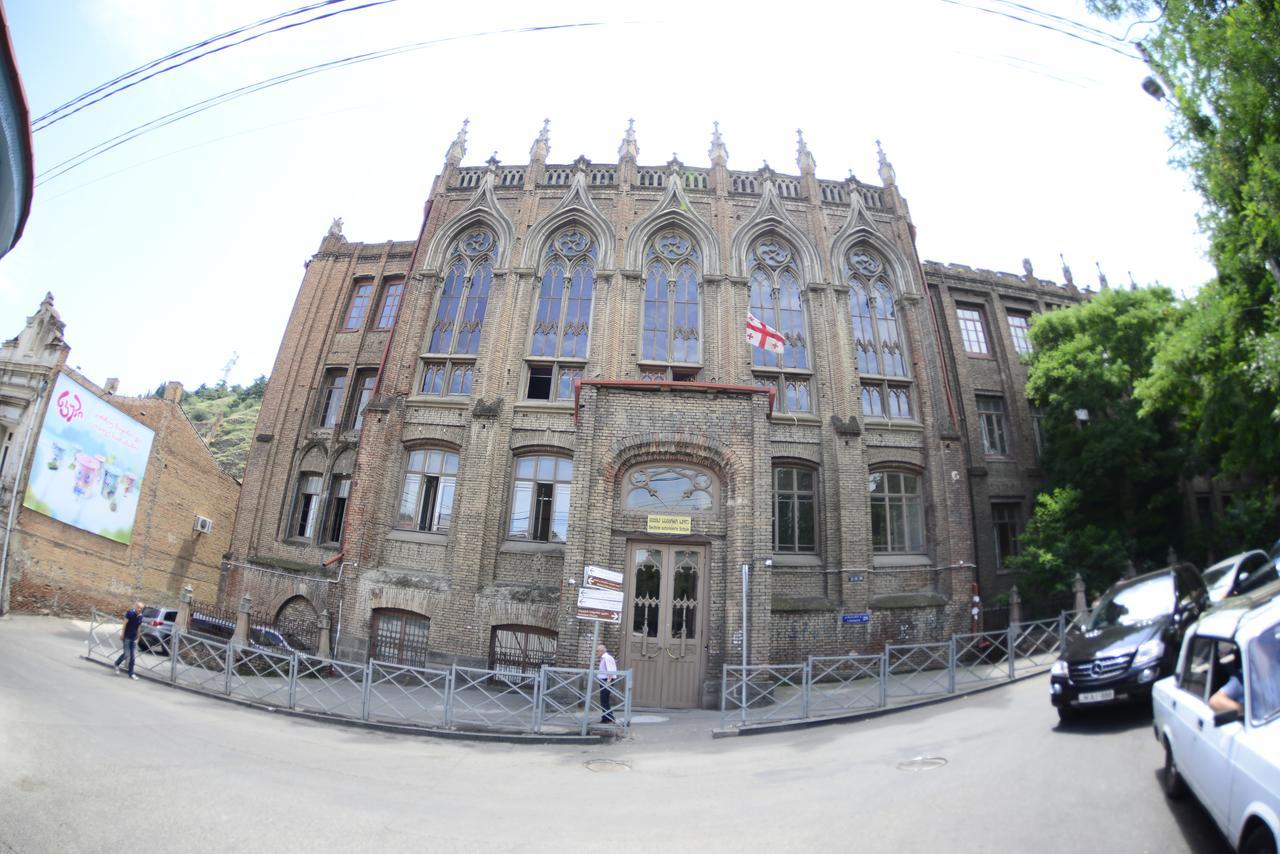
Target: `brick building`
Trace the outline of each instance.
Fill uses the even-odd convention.
[[[216,600],[222,576],[220,562],[229,545],[239,489],[237,481],[220,469],[180,408],[181,384],[168,383],[164,399],[117,397],[114,378],[101,388],[65,364],[70,348],[63,339],[64,325],[48,295],[17,336],[0,346],[0,563],[0,613],[13,607],[82,611],[93,606],[117,611],[139,599],[155,604],[176,604],[180,590],[190,583],[197,599]],[[125,543],[42,513],[23,502],[35,469],[46,476],[52,469],[69,482],[78,454],[71,448],[54,460],[41,452],[42,427],[60,376],[110,408],[154,432],[145,464],[130,472],[113,471],[110,459],[87,457],[83,464],[83,498],[110,502],[111,523],[133,528]],[[195,530],[197,516],[212,522],[210,531]]]
[[[968,628],[975,581],[989,597],[1003,589],[992,535],[1024,520],[1037,474],[1016,319],[1079,296],[1039,279],[919,263],[908,208],[882,152],[879,184],[822,180],[801,137],[797,175],[732,171],[717,128],[705,167],[639,165],[635,133],[628,127],[616,163],[548,164],[550,137],[544,125],[526,165],[462,167],[466,128],[454,141],[430,193],[416,241],[348,243],[337,220],[310,260],[271,376],[247,467],[231,550],[227,591],[250,594],[259,615],[332,613],[342,649],[409,664],[437,660],[517,666],[585,661],[592,625],[575,620],[576,592],[588,564],[624,573],[623,625],[605,627],[604,640],[637,675],[637,703],[680,708],[716,702],[724,661],[764,662],[878,649],[887,641],[927,640]],[[749,346],[743,338],[749,312],[785,338],[781,354]],[[744,631],[742,566],[750,568]]]

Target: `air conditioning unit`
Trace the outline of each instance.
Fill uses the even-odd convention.
[[[213,529],[213,523],[212,519],[197,515],[195,518],[194,527],[194,531],[201,533],[211,533]]]

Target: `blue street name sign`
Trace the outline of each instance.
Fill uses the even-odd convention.
[[[849,582],[861,582],[865,581],[865,576],[860,574],[853,575],[849,575],[848,578]]]
[[[865,623],[869,622],[871,614],[865,612],[863,613],[841,614],[841,622],[844,624],[848,624]]]

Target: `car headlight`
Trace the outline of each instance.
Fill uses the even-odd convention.
[[[1165,654],[1165,645],[1161,639],[1157,638],[1153,638],[1140,644],[1137,649],[1133,662],[1134,667],[1142,666],[1159,660]]]
[[[1064,659],[1059,659],[1052,664],[1050,672],[1051,676],[1057,676],[1066,677],[1069,671],[1067,661]]]

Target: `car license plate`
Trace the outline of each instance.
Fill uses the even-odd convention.
[[[1077,696],[1078,702],[1085,703],[1091,703],[1108,701],[1114,699],[1115,693],[1112,689],[1089,692],[1083,692]]]

